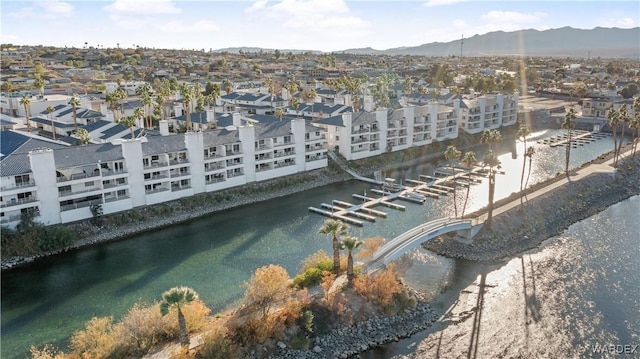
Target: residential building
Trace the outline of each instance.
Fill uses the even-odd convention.
[[[130,139],[119,139],[112,142],[79,146],[65,146],[9,131],[1,131],[3,156],[0,160],[0,178],[2,182],[2,194],[0,201],[2,225],[16,226],[19,222],[21,213],[30,210],[37,211],[37,220],[46,225],[66,223],[92,217],[91,206],[100,206],[104,214],[114,213],[146,205],[150,205],[192,196],[199,193],[210,192],[326,167],[326,137],[323,129],[301,118],[289,118],[281,120],[267,116],[256,119],[244,119],[238,113],[229,117],[233,124],[214,130],[173,135],[153,136]],[[162,120],[161,128],[168,128],[166,121]]]

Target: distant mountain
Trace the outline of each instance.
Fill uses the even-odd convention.
[[[541,56],[599,57],[608,58],[616,57],[635,58],[640,57],[640,27],[630,29],[608,28],[599,27],[589,30],[577,29],[569,27],[539,31],[533,29],[510,32],[498,31],[463,39],[462,56],[516,55]],[[446,43],[436,42],[413,47],[402,47],[383,50],[377,50],[369,48],[344,50],[339,52],[358,54],[414,55],[431,56],[459,56],[461,52],[460,39]]]

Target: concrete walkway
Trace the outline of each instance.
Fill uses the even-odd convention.
[[[616,169],[613,166],[614,159],[611,158],[602,163],[596,163],[590,164],[577,170],[570,170],[570,175],[568,178],[564,174],[560,179],[524,196],[523,203],[527,201],[547,193],[559,187],[566,185],[571,182],[578,181],[591,175],[601,173],[607,173],[614,177]],[[502,213],[506,212],[521,205],[520,199],[519,197],[511,201],[493,209],[493,217],[495,217]],[[478,223],[484,223],[488,217],[488,213],[485,213],[473,219]],[[631,147],[625,151],[621,153],[619,161],[623,158],[631,155]]]

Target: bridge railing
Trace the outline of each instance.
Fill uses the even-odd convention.
[[[420,235],[420,237],[427,235],[444,228],[464,224],[473,225],[472,221],[468,219],[450,218],[442,218],[428,222],[415,227],[401,234],[385,244],[374,253],[370,262],[374,262],[379,260],[404,247]]]

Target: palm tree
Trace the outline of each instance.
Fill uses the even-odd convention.
[[[339,245],[338,236],[346,235],[348,230],[348,225],[338,220],[332,219],[327,219],[319,230],[320,234],[332,235],[333,258],[333,267],[335,274],[339,273],[340,267],[340,260]]]
[[[128,116],[126,116],[119,120],[119,123],[128,128],[129,128],[131,135],[131,139],[134,139],[135,135],[134,134],[134,128],[136,123],[136,119],[137,118],[132,115]]]
[[[300,115],[298,113],[298,109],[300,105],[300,101],[298,97],[293,97],[291,100],[291,105],[296,111],[296,115]]]
[[[186,127],[187,131],[192,131],[191,117],[191,113],[190,104],[193,99],[193,89],[190,85],[186,83],[182,83],[179,88],[180,93],[182,98],[186,119]]]
[[[36,88],[41,96],[43,95],[44,88],[45,86],[45,81],[39,76],[41,75],[36,75],[36,77],[33,84],[34,86],[34,88]]]
[[[454,213],[456,217],[458,216],[456,195],[457,189],[457,182],[455,178],[455,174],[456,174],[454,165],[456,161],[460,159],[462,152],[458,150],[455,146],[449,145],[446,150],[444,154],[445,159],[448,160],[453,174],[453,191]]]
[[[499,169],[500,162],[493,150],[490,149],[486,154],[483,160],[484,165],[489,167],[489,200],[488,207],[487,228],[491,229],[493,209],[493,201],[495,189],[495,180],[496,174],[494,168],[498,167]]]
[[[140,101],[143,106],[144,113],[143,116],[145,119],[144,123],[145,123],[144,127],[151,128],[152,126],[151,116],[149,116],[149,109],[153,102],[153,98],[149,92],[142,92],[140,96]]]
[[[494,146],[502,141],[501,133],[497,130],[486,130],[482,132],[481,139],[481,143],[488,144],[489,148],[488,151],[483,160],[484,165],[489,167],[489,194],[487,228],[491,229],[494,196],[495,190],[496,171],[493,169],[500,166],[500,162],[494,151]]]
[[[464,214],[468,200],[471,184],[471,171],[473,167],[478,163],[475,156],[475,152],[471,151],[467,151],[464,155],[462,159],[462,163],[467,167],[467,171],[468,183],[465,199],[462,210],[461,217],[464,217]]]
[[[273,102],[275,89],[273,77],[267,76],[263,82],[265,86],[267,89],[267,91],[270,96],[270,101],[272,109],[273,109]]]
[[[198,299],[198,295],[192,288],[181,286],[183,287],[175,287],[170,289],[162,294],[162,300],[160,303],[160,309],[162,316],[167,315],[173,307],[177,310],[180,333],[180,343],[184,346],[189,346],[189,340],[186,322],[182,309],[185,305]]]
[[[25,111],[25,115],[28,132],[31,132],[30,124],[29,119],[29,112],[31,103],[30,99],[27,95],[23,95],[19,103],[23,106]]]
[[[53,140],[56,140],[56,137],[55,124],[52,118],[52,115],[51,115],[55,110],[56,109],[52,106],[50,104],[47,108],[48,114],[49,114],[49,118],[51,122],[52,128],[52,136]]]
[[[525,188],[527,187],[531,172],[532,164],[532,160],[535,153],[535,148],[533,147],[529,147],[525,153],[525,158],[529,158],[529,163],[527,176],[524,187]]]
[[[76,111],[78,106],[80,106],[80,102],[78,98],[74,96],[72,96],[68,102],[68,105],[72,106],[72,111],[74,123],[74,128],[77,132],[77,113]]]
[[[619,124],[619,115],[618,111],[613,108],[611,108],[607,114],[607,118],[609,126],[611,127],[614,141],[614,166],[616,166],[617,162],[617,128]]]
[[[347,261],[347,286],[352,288],[353,284],[353,280],[355,276],[354,271],[354,266],[352,252],[364,243],[357,238],[352,236],[347,236],[342,239],[340,244],[340,248],[347,250],[348,254]]]
[[[626,126],[628,126],[631,119],[628,113],[627,106],[626,104],[623,104],[619,110],[619,118],[622,123],[622,127],[620,139],[617,150],[617,156],[620,157],[621,149],[622,145],[624,141],[625,129]]]
[[[306,98],[309,102],[311,105],[311,115],[313,119],[313,115],[314,109],[313,111],[316,96],[317,96],[316,90],[314,89],[310,89],[307,93]]]
[[[124,89],[125,88],[119,87],[114,91],[114,94],[117,100],[118,104],[120,104],[120,101],[126,98],[127,96],[127,94]],[[122,115],[124,114],[124,110],[122,106],[120,106],[121,113]]]
[[[632,139],[632,157],[634,159],[637,146],[638,139],[640,136],[640,97],[636,97],[633,104],[635,113],[633,118],[629,126],[632,131],[632,133],[635,128],[636,135]]]
[[[527,150],[527,145],[526,138],[527,136],[530,132],[528,128],[525,123],[522,123],[518,130],[517,135],[518,138],[522,138],[524,146],[523,153],[524,154],[526,154]],[[523,163],[521,176],[520,187],[520,195],[521,203],[522,205],[523,197],[523,186],[524,178],[526,163],[526,156],[523,156]]]
[[[222,87],[225,91],[228,94],[232,92],[233,86],[232,82],[229,79],[225,78],[222,81]]]
[[[85,145],[91,142],[92,139],[89,133],[86,129],[82,128],[75,133],[81,145]]]
[[[136,124],[140,123],[140,122],[144,123],[145,111],[140,107],[136,107],[133,112],[132,117],[136,120]],[[142,127],[144,126],[139,126]]]
[[[575,127],[575,121],[577,117],[575,111],[573,107],[568,109],[565,115],[564,121],[561,126],[563,129],[567,129],[567,142],[565,146],[566,150],[565,167],[565,173],[568,178],[569,175],[569,164],[571,144],[572,140],[571,138],[572,132]]]
[[[212,102],[214,110],[216,105],[216,101],[221,95],[221,90],[220,85],[216,84],[218,83],[213,83],[211,87],[210,88],[210,92],[207,96],[206,99],[210,107]]]
[[[275,114],[276,116],[281,122],[284,115],[285,114],[284,109],[280,108],[277,108]]]

